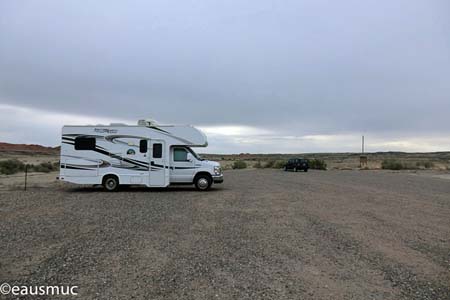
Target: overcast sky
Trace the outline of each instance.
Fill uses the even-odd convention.
[[[61,125],[67,124],[107,123],[120,121],[134,123],[139,119],[151,117],[163,123],[194,124],[208,133],[210,147],[199,152],[237,153],[242,152],[305,152],[360,151],[360,135],[366,135],[368,151],[394,150],[409,151],[450,151],[450,0],[304,1],[208,1],[64,1],[0,0],[0,141],[59,145]]]

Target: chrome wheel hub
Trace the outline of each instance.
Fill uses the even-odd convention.
[[[198,184],[199,188],[204,189],[206,189],[208,187],[209,183],[207,179],[205,178],[201,178],[198,180]]]

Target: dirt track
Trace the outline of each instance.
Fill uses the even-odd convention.
[[[80,299],[125,299],[133,297],[144,299],[450,299],[450,179],[377,171],[316,171],[297,173],[274,170],[244,170],[226,172],[225,183],[204,194],[189,187],[155,190],[132,188],[111,194],[98,189],[56,185],[28,191],[0,191],[0,283],[35,285],[56,284],[79,285]]]

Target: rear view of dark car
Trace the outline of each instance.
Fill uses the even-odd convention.
[[[285,171],[290,170],[292,170],[296,172],[300,170],[302,170],[305,172],[307,172],[309,168],[309,161],[306,159],[289,159],[285,166]]]

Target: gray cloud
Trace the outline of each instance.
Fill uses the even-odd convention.
[[[68,114],[87,115],[118,119],[135,119],[148,116],[167,122],[199,124],[205,126],[238,124],[274,130],[281,135],[326,135],[371,133],[375,135],[432,135],[449,133],[448,118],[450,110],[450,5],[448,1],[284,1],[263,1],[97,1],[93,2],[65,1],[2,1],[0,8],[0,103]]]

